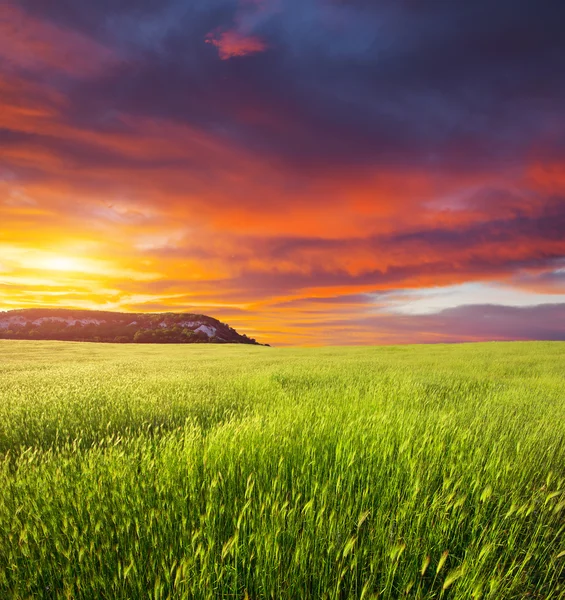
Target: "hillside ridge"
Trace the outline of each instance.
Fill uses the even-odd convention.
[[[4,311],[0,311],[0,339],[22,339],[130,343],[232,343],[261,345],[256,340],[238,332],[230,326],[213,317],[204,314],[171,312],[163,313],[132,313],[78,309],[54,308],[29,308]]]

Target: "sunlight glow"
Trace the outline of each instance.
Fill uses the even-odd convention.
[[[40,261],[40,268],[47,270],[60,271],[71,271],[75,272],[84,270],[79,259],[72,257],[54,255]]]

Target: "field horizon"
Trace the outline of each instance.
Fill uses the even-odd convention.
[[[298,344],[284,344],[257,343],[249,344],[261,348],[292,351],[299,350],[344,349],[348,348],[352,349],[391,348],[409,348],[445,346],[447,347],[464,345],[475,346],[498,344],[552,344],[565,346],[565,340],[536,340],[515,338],[517,339],[467,340],[469,339],[408,342],[391,342],[357,343],[329,344],[325,343],[315,344],[310,343]],[[118,342],[104,340],[76,339],[69,340],[59,339],[6,339],[0,338],[0,344],[4,343],[15,344],[21,343],[26,344],[39,344],[37,343],[79,345],[86,344],[110,346],[117,346],[125,349],[125,346],[136,346],[140,344],[126,344]],[[186,346],[184,342],[165,342],[155,341],[142,344],[148,346]],[[226,346],[237,347],[242,345],[236,342],[221,344]]]
[[[135,345],[16,341],[0,341],[0,558],[0,596],[8,598],[110,598],[373,599],[562,598],[565,591],[565,395],[565,342],[519,342],[409,346],[290,348],[226,345]]]

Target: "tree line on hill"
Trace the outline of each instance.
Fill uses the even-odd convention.
[[[228,343],[228,341],[216,336],[209,337],[206,333],[178,327],[154,329],[147,329],[123,326],[122,327],[111,324],[105,327],[101,325],[80,325],[62,326],[58,323],[45,322],[39,325],[30,324],[15,328],[0,331],[0,339],[19,339],[104,342],[125,343]],[[253,339],[249,338],[249,343],[254,343]]]
[[[232,343],[257,344],[256,340],[239,333],[226,324],[205,315],[178,313],[154,314],[132,314],[91,311],[70,311],[57,310],[43,311],[35,309],[0,313],[0,319],[20,317],[26,320],[25,324],[6,322],[5,327],[0,329],[0,339],[54,340],[67,341],[80,341],[126,343],[173,343],[177,344],[210,343]],[[82,323],[78,321],[72,325],[56,318],[91,320],[97,319],[98,323]],[[203,325],[209,327],[209,331],[216,331],[215,335],[209,335],[204,331],[194,331]],[[193,328],[185,326],[192,321]],[[38,323],[32,322],[45,319]]]

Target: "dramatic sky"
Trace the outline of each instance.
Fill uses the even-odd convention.
[[[0,310],[38,306],[65,306],[133,311],[192,311],[210,314],[265,343],[301,345],[511,339],[565,339],[565,2],[554,0],[6,0],[0,7]]]

